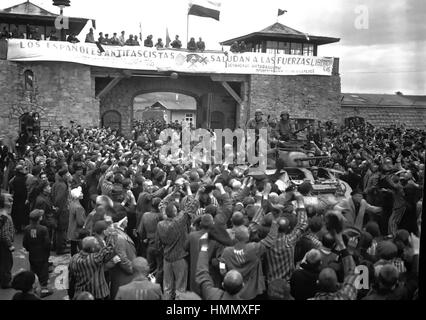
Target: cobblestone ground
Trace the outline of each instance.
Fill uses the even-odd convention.
[[[64,272],[67,268],[70,258],[70,254],[58,256],[52,251],[49,261],[53,262],[53,265],[50,270],[49,288],[53,290],[53,294],[42,299],[45,300],[64,300],[68,299],[67,291],[65,285],[67,282],[66,274]],[[22,233],[15,236],[14,246],[16,248],[13,254],[13,260],[14,262],[12,271],[12,275],[23,269],[29,270],[28,254],[22,246]],[[16,291],[12,289],[0,289],[0,300],[11,300]]]

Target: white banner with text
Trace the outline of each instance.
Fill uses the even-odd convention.
[[[333,67],[333,58],[329,58],[309,56],[259,53],[253,52],[239,53],[235,54],[226,52],[191,52],[183,50],[161,49],[133,46],[118,47],[114,46],[102,46],[105,52],[101,52],[96,44],[84,43],[73,44],[68,42],[50,41],[40,41],[21,39],[9,39],[7,59],[11,61],[52,61],[69,62],[99,67],[103,67],[134,70],[165,71],[173,71],[187,73],[251,74],[276,75],[322,75],[331,76]]]

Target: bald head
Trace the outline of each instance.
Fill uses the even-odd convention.
[[[397,283],[399,277],[399,273],[397,269],[394,265],[391,264],[387,264],[382,267],[379,272],[379,278],[378,276],[379,282],[381,287],[385,289],[392,289]]]
[[[334,292],[337,290],[338,286],[338,282],[336,273],[333,269],[329,268],[324,268],[320,273],[318,278],[320,290],[324,292]]]
[[[240,226],[236,228],[235,229],[235,239],[239,242],[244,243],[248,243],[250,234],[248,228],[244,226]]]
[[[289,231],[290,227],[290,223],[289,219],[283,217],[278,220],[279,232],[283,233],[287,233]]]
[[[74,299],[75,300],[94,300],[94,298],[92,294],[88,292],[81,292],[81,293],[75,296]]]
[[[307,252],[304,258],[304,259],[308,264],[313,265],[319,266],[321,263],[322,254],[321,253],[318,249],[311,249],[311,250]]]
[[[149,265],[146,259],[141,257],[136,257],[132,262],[133,270],[135,274],[140,275],[147,276],[149,273],[149,269],[150,271]]]
[[[232,187],[234,190],[238,190],[240,189],[242,184],[241,183],[241,182],[237,180],[232,183]]]
[[[239,271],[233,270],[229,270],[226,274],[224,278],[223,285],[225,291],[232,295],[234,295],[241,291],[241,290],[243,286],[243,280],[242,276]]]
[[[92,253],[97,251],[99,245],[98,241],[95,237],[89,236],[91,237],[85,237],[82,241],[82,247],[85,252]]]

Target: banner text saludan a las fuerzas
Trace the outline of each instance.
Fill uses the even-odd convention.
[[[11,61],[52,61],[71,62],[93,66],[137,70],[173,71],[188,73],[254,74],[275,75],[322,75],[331,76],[333,67],[333,58],[329,58],[297,55],[271,54],[250,52],[238,54],[217,52],[213,53],[207,52],[189,52],[185,51],[129,46],[120,47],[116,46],[103,46],[105,52],[101,53],[95,44],[83,43],[72,44],[67,42],[26,40],[20,39],[9,39],[7,59]]]

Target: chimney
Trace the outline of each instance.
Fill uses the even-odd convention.
[[[394,93],[397,95],[401,96],[404,94],[402,92],[398,91]]]

